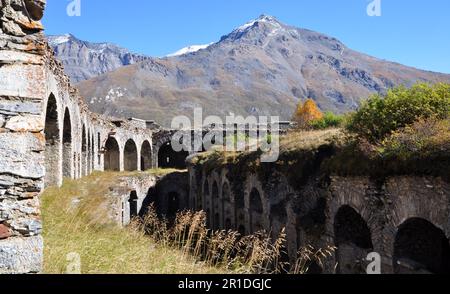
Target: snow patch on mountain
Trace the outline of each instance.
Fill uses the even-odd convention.
[[[168,55],[165,57],[170,57],[181,56],[187,54],[196,52],[200,50],[206,49],[214,43],[208,43],[210,44],[200,45],[194,45],[183,48],[174,53]]]

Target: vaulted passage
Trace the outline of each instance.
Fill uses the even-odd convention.
[[[152,168],[152,151],[150,143],[147,140],[143,142],[141,150],[141,170],[144,171],[148,170]]]
[[[246,229],[246,225],[245,220],[246,219],[245,214],[245,204],[244,197],[241,195],[236,195],[235,202],[235,215],[236,219],[235,222],[237,231],[242,235],[245,235],[247,231]]]
[[[45,167],[46,171],[45,178],[45,185],[46,187],[60,184],[59,183],[59,175],[60,171],[59,167],[60,153],[60,137],[59,133],[58,110],[57,103],[56,99],[52,93],[48,99],[46,110],[45,125],[45,130],[44,128],[46,144],[45,151]]]
[[[120,171],[120,153],[119,146],[115,138],[109,137],[105,145],[104,164],[104,170],[107,171]]]
[[[417,218],[413,218],[404,222],[398,229],[395,240],[394,247],[393,265],[395,273],[404,274],[424,273],[445,274],[450,274],[450,250],[449,241],[443,231],[424,219]]]
[[[177,152],[174,151],[172,147],[170,142],[167,143],[161,146],[158,152],[158,167],[163,168],[168,168],[185,169],[186,167],[186,159],[189,155],[189,153],[185,151]]]
[[[74,162],[72,163],[74,156],[72,153],[72,127],[70,114],[69,109],[66,108],[64,116],[63,137],[63,177],[69,178],[73,177],[72,176],[73,165],[76,163]]]
[[[335,244],[338,248],[336,252],[337,262],[337,272],[341,274],[366,274],[365,257],[373,250],[373,246],[371,238],[371,232],[365,221],[354,209],[349,206],[342,206],[339,210],[335,217],[334,224]]]
[[[138,170],[137,157],[137,149],[136,145],[134,141],[130,139],[126,142],[124,150],[124,169],[127,171],[134,171]]]
[[[87,174],[87,139],[86,129],[85,125],[83,125],[82,130],[82,144],[81,163],[81,174],[82,176],[86,176]]]
[[[259,192],[255,187],[251,192],[250,195],[249,209],[250,223],[250,227],[251,233],[254,233],[262,230],[263,228],[263,206],[261,196]]]

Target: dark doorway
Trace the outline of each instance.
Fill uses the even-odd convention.
[[[143,171],[150,170],[152,167],[152,151],[150,143],[148,141],[144,141],[141,148],[141,170]]]
[[[424,219],[417,218],[413,218],[404,222],[399,228],[395,238],[393,264],[395,273],[403,274],[431,273],[436,274],[450,274],[450,248],[448,239],[443,231]]]
[[[134,141],[130,139],[126,142],[124,150],[124,167],[125,171],[134,171],[138,170],[137,159],[137,149],[136,145]]]
[[[255,233],[262,230],[263,228],[262,224],[263,212],[263,206],[261,196],[259,192],[255,187],[251,192],[250,195],[249,209],[250,223],[250,233]]]
[[[104,164],[104,170],[107,171],[120,171],[120,153],[119,146],[115,138],[111,137],[109,137],[105,145]]]
[[[45,128],[44,130],[46,143],[45,150],[45,185],[46,187],[60,184],[59,183],[59,160],[60,150],[59,152],[60,144],[60,139],[58,117],[58,108],[56,99],[52,93],[48,99],[46,110],[45,124]]]
[[[69,178],[72,177],[72,172],[73,164],[75,164],[75,162],[72,163],[73,156],[72,153],[72,127],[70,114],[69,109],[66,108],[64,116],[63,137],[63,177]]]
[[[130,214],[130,220],[138,216],[138,197],[136,191],[132,191],[130,194],[129,200]]]
[[[371,232],[365,221],[354,209],[349,206],[342,206],[338,211],[335,217],[334,224],[335,244],[338,249],[336,253],[338,263],[337,268],[338,273],[343,274],[365,274],[367,265],[365,263],[365,259],[369,253],[373,250],[373,246],[371,238]]]
[[[169,168],[182,169],[186,169],[186,159],[189,155],[189,153],[185,151],[175,152],[172,147],[170,142],[167,143],[161,146],[158,152],[158,167],[161,168]]]

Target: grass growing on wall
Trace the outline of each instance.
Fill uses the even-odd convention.
[[[165,274],[178,273],[193,274],[216,273],[221,270],[207,266],[192,259],[175,249],[158,245],[149,237],[144,235],[141,231],[131,228],[120,228],[108,222],[106,216],[106,199],[105,195],[112,184],[118,181],[118,178],[128,174],[106,173],[97,173],[77,181],[66,180],[61,188],[48,188],[41,197],[41,206],[44,229],[43,234],[45,244],[44,251],[44,273],[55,274],[66,273],[70,261],[66,260],[71,252],[79,254],[81,258],[81,272],[86,274],[107,273],[134,273],[138,274],[149,273],[160,273]],[[166,172],[155,171],[158,176]]]

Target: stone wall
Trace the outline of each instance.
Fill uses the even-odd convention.
[[[430,272],[449,272],[450,256],[449,242],[450,232],[450,183],[440,178],[401,175],[375,180],[367,176],[351,177],[312,174],[294,187],[287,181],[293,170],[289,174],[274,172],[265,178],[256,172],[250,172],[236,176],[235,167],[229,165],[217,166],[213,169],[209,166],[189,163],[189,183],[190,187],[189,208],[207,211],[209,227],[213,228],[238,230],[243,234],[250,234],[263,229],[271,233],[275,239],[282,228],[286,228],[288,256],[292,263],[295,259],[298,248],[310,245],[320,249],[329,245],[338,247],[333,258],[317,271],[328,273],[346,273],[366,273],[368,253],[376,252],[381,255],[381,273]],[[408,229],[404,226],[412,221],[422,223],[425,229],[420,232],[420,225],[412,224]],[[404,234],[400,230],[410,230],[414,233]],[[427,231],[436,232],[431,236],[427,236]],[[435,247],[433,255],[426,253]]]
[[[71,86],[60,62],[56,61],[43,35],[43,28],[40,22],[44,12],[45,0],[0,0],[0,180],[0,273],[33,273],[41,271],[43,242],[41,235],[41,223],[39,205],[39,196],[45,187],[62,184],[64,177],[76,179],[89,174],[95,170],[105,170],[105,157],[117,156],[117,170],[123,171],[126,167],[130,170],[147,169],[154,166],[152,150],[152,131],[146,128],[146,123],[138,120],[118,120],[91,113],[75,88]],[[107,141],[114,142],[117,150],[106,148]]]

